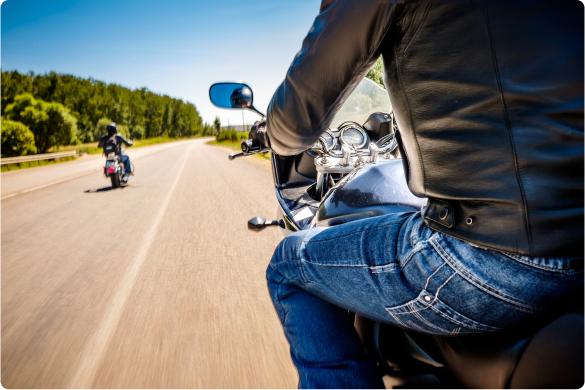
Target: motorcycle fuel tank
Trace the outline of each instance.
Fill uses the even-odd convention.
[[[317,226],[331,226],[364,218],[395,212],[418,210],[426,204],[427,199],[414,196],[408,188],[402,161],[397,159],[379,163],[367,165],[349,174],[343,179],[329,192],[321,203],[314,221]]]

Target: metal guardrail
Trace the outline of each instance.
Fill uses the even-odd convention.
[[[18,163],[35,161],[56,159],[69,157],[73,157],[77,155],[77,151],[73,150],[74,151],[59,152],[55,153],[41,154],[34,155],[13,157],[7,158],[0,158],[0,165],[4,165]]]

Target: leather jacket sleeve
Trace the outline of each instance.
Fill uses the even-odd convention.
[[[387,0],[324,0],[319,13],[290,67],[284,80],[277,89],[269,105],[267,117],[267,130],[272,150],[279,155],[290,155],[297,154],[307,149],[329,125],[337,110],[370,68],[380,54],[380,46],[391,24],[391,20],[395,4]]]
[[[133,145],[133,141],[130,141],[126,139],[122,136],[121,135],[117,135],[118,141],[118,143],[123,143],[127,146],[131,146]]]

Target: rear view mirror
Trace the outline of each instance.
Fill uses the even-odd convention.
[[[267,227],[270,226],[279,226],[283,228],[284,228],[284,223],[283,221],[275,220],[266,220],[265,218],[261,217],[254,217],[248,221],[248,229],[258,231],[262,230]]]
[[[248,85],[241,83],[217,83],[210,86],[209,93],[210,99],[213,104],[221,108],[253,108],[253,94],[251,89]]]
[[[217,107],[230,109],[235,108],[251,110],[264,118],[264,114],[256,109],[253,104],[253,93],[251,88],[247,84],[230,82],[221,82],[211,85],[209,92],[209,96],[212,103]]]

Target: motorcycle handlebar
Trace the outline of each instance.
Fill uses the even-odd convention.
[[[250,139],[242,141],[241,146],[242,152],[238,153],[232,153],[228,155],[229,160],[233,160],[240,157],[244,157],[252,155],[259,153],[265,153],[271,150],[267,149],[269,148],[264,148],[259,144]]]

